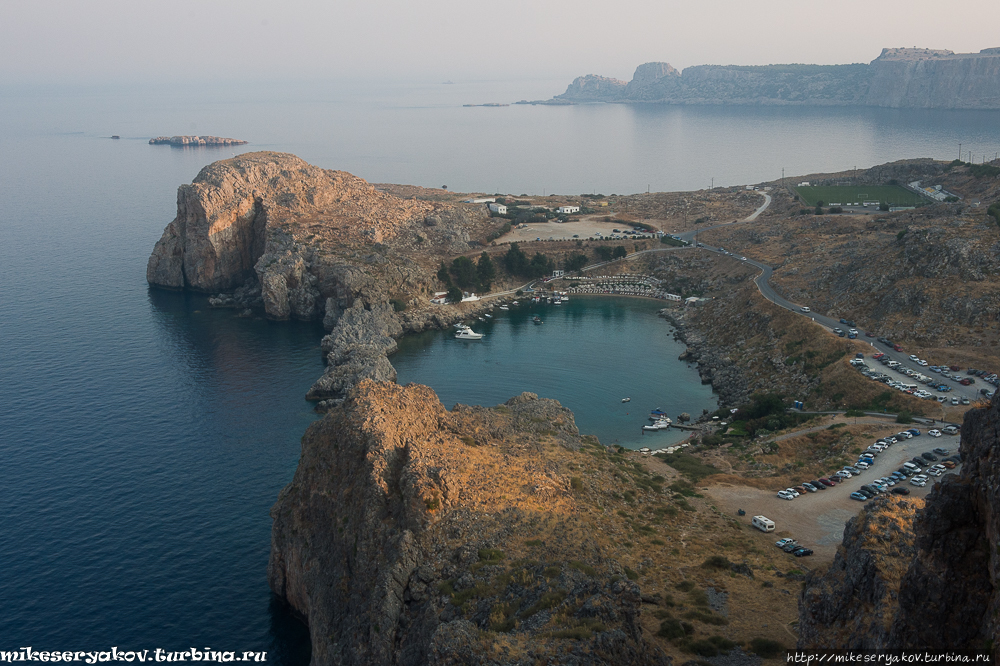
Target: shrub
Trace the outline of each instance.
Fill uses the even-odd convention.
[[[783,644],[775,640],[758,637],[751,640],[749,646],[752,652],[765,659],[776,658],[786,649]]]
[[[581,478],[575,476],[570,478],[571,488],[574,490],[578,491],[583,489],[583,483]]]
[[[896,237],[898,241],[902,240],[907,233],[909,229],[903,229],[898,232]]]
[[[623,566],[624,571],[628,579],[634,581],[638,579],[639,575],[637,572],[626,566]]]
[[[657,636],[665,638],[672,641],[683,638],[690,635],[694,632],[694,628],[691,624],[672,618],[667,618],[661,622],[659,630],[657,632]]]
[[[852,409],[846,410],[845,416],[850,417],[860,417],[865,415],[864,411],[857,409]],[[836,424],[839,425],[844,425],[842,424]]]
[[[715,555],[706,559],[700,566],[704,568],[715,569],[729,569],[731,565],[731,562],[723,556],[719,555]]]
[[[905,424],[909,424],[913,423],[912,415],[909,411],[901,410],[898,414],[896,419],[896,423]]]
[[[721,636],[714,635],[705,639],[701,639],[693,642],[687,646],[687,650],[702,657],[711,657],[727,652],[737,645],[736,643]]]
[[[480,549],[478,552],[479,560],[485,562],[492,563],[496,563],[504,558],[504,553],[502,550],[494,549]]]

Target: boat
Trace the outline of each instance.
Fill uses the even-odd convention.
[[[483,317],[478,317],[478,320],[484,322],[487,320]]]
[[[484,315],[486,317],[484,318],[491,319],[493,316],[491,314],[488,313]]]
[[[505,305],[501,305],[500,304],[499,309],[504,310],[509,310],[509,307]]]
[[[555,298],[553,301],[553,305],[561,305],[562,303],[562,302],[559,298]]]
[[[539,316],[535,316],[532,321],[536,324],[540,324],[544,323],[540,318]]]
[[[515,300],[511,302],[511,305],[515,305],[515,306],[519,305],[519,302],[516,300]]]
[[[484,337],[483,334],[474,332],[470,327],[464,326],[456,331],[454,338],[462,340],[478,340]]]
[[[650,425],[645,425],[641,428],[646,431],[653,431],[667,429],[670,427],[670,423],[669,418],[665,420],[658,420]]]
[[[624,403],[630,402],[631,398],[629,397],[624,397],[626,398],[622,398],[621,402]]]

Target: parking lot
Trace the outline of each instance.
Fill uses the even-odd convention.
[[[782,488],[763,490],[742,486],[720,484],[706,488],[705,492],[716,500],[720,509],[734,516],[739,509],[746,511],[745,521],[748,525],[752,516],[762,514],[776,523],[775,532],[759,534],[760,542],[774,549],[774,542],[783,537],[789,537],[814,550],[814,555],[807,559],[831,561],[842,540],[845,522],[857,514],[863,503],[850,498],[850,494],[861,486],[881,477],[889,475],[910,459],[938,447],[948,449],[951,455],[958,452],[959,436],[930,437],[921,426],[922,435],[893,445],[877,457],[873,465],[861,474],[825,490],[805,494],[790,501],[777,498],[775,493]],[[911,493],[901,499],[924,499],[937,479],[931,477],[927,485],[922,488],[910,484],[908,479],[893,487],[906,487]],[[893,434],[904,427],[896,424],[895,428],[889,427],[880,436]],[[837,470],[829,469],[827,476]],[[803,477],[799,482],[811,480]],[[960,471],[960,467],[948,473]],[[790,560],[799,561],[789,555]]]

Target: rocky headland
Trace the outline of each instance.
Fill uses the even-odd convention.
[[[949,108],[1000,109],[1000,48],[989,48],[977,53],[957,54],[950,51],[910,48],[887,48],[870,64],[820,65],[795,64],[756,66],[725,65],[699,65],[678,71],[667,63],[653,62],[640,65],[630,82],[594,75],[579,77],[572,82],[564,93],[549,100],[523,103],[564,104],[601,102],[687,104],[865,106],[900,108]]]
[[[383,191],[346,172],[320,169],[286,153],[256,152],[213,163],[202,170],[191,184],[178,187],[177,214],[153,249],[147,265],[147,281],[153,286],[211,293],[214,306],[262,310],[268,318],[318,320],[331,332],[321,343],[328,362],[327,372],[308,393],[309,400],[340,400],[361,377],[394,382],[395,372],[385,356],[395,350],[395,339],[405,332],[446,326],[485,307],[481,302],[441,308],[428,303],[435,283],[436,260],[466,252],[479,243],[471,238],[486,235],[505,221],[491,222],[484,206],[405,199]]]
[[[458,406],[448,413],[428,387],[362,382],[350,398],[307,431],[296,476],[275,503],[269,579],[272,589],[309,622],[314,664],[514,664],[555,663],[668,664],[665,654],[645,641],[638,620],[642,603],[640,589],[585,529],[593,518],[565,463],[590,446],[578,434],[571,413],[554,401],[523,394],[494,409]],[[572,636],[571,651],[563,651]]]
[[[249,143],[243,140],[213,136],[179,135],[181,136],[161,136],[149,139],[149,145],[168,145],[180,147],[195,146],[218,146],[241,145]]]

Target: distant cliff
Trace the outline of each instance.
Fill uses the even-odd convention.
[[[639,65],[630,83],[594,75],[576,78],[565,92],[544,103],[557,104],[592,102],[651,102],[673,104],[801,105],[845,106],[854,105],[882,107],[1000,109],[1000,48],[990,48],[975,54],[956,54],[950,51],[919,49],[884,49],[881,55],[869,64],[829,65],[794,64],[758,66],[693,66],[679,72],[667,63],[656,62]]]
[[[995,397],[989,406],[967,412],[962,428],[961,451],[963,466],[960,474],[947,474],[926,498],[924,510],[915,512],[920,503],[887,499],[875,500],[846,528],[843,547],[826,573],[810,575],[800,597],[800,648],[848,648],[874,650],[910,649],[994,651],[1000,626],[996,609],[1000,606],[997,569],[1000,556],[1000,499],[996,490],[1000,482],[1000,397]]]

